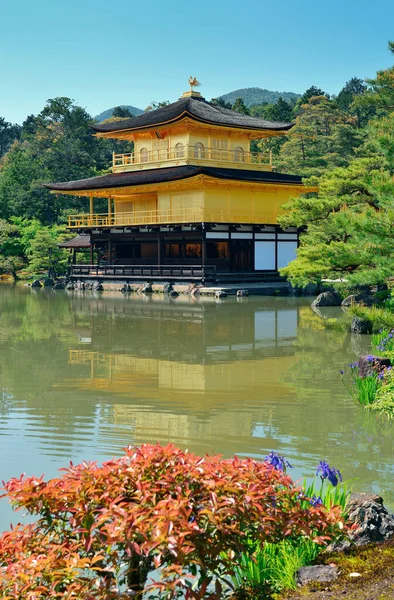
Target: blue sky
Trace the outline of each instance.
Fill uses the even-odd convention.
[[[143,109],[154,100],[176,100],[186,88],[189,75],[196,76],[202,84],[200,91],[208,99],[238,88],[258,86],[272,90],[302,92],[313,83],[331,93],[337,93],[348,79],[355,75],[362,78],[373,76],[377,70],[391,65],[393,61],[387,49],[387,41],[394,38],[394,2],[390,0],[331,0],[327,3],[320,0],[200,0],[196,2],[148,0],[136,2],[132,0],[0,0],[0,115],[13,122],[21,122],[27,115],[39,113],[48,98],[67,96],[73,98],[93,115],[118,104],[131,104]]]

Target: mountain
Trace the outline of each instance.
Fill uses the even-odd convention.
[[[256,105],[259,105],[265,102],[272,103],[276,103],[280,97],[287,101],[300,98],[302,94],[298,94],[291,92],[282,92],[272,91],[256,87],[238,89],[221,96],[219,97],[224,100],[233,104],[237,98],[242,98],[246,106],[249,108]],[[104,111],[95,117],[96,122],[101,122],[111,117],[115,107]],[[127,108],[135,116],[142,114],[144,111],[136,107],[129,105],[119,105],[123,108]]]
[[[115,108],[115,107],[109,109],[104,111],[95,117],[94,118],[97,122],[101,122],[111,117]],[[125,108],[129,109],[131,113],[135,116],[142,114],[144,111],[138,108],[131,105],[118,105],[124,108]]]
[[[237,98],[242,98],[246,106],[249,108],[256,105],[259,105],[265,102],[272,103],[276,103],[280,97],[287,101],[300,98],[302,94],[298,94],[291,92],[282,92],[272,91],[256,87],[249,88],[244,88],[236,90],[220,96],[225,101],[233,104]]]

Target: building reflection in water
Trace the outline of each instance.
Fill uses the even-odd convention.
[[[231,446],[235,439],[244,441],[242,450],[248,453],[256,421],[267,420],[271,404],[294,395],[294,388],[283,383],[284,375],[297,360],[294,347],[297,332],[298,304],[284,298],[278,307],[277,299],[262,299],[261,303],[251,302],[236,303],[232,301],[220,304],[211,301],[161,301],[153,297],[148,301],[133,297],[126,303],[115,300],[74,297],[75,331],[80,342],[77,347],[69,349],[70,376],[55,385],[59,388],[101,394],[109,403],[102,407],[108,435],[111,422],[118,433],[132,430],[135,441],[172,441],[197,446],[199,451],[214,450],[229,453],[241,448]]]
[[[250,297],[239,302],[230,298],[218,304],[215,300],[167,299],[160,296],[124,298],[119,292],[95,296],[91,293],[71,294],[0,285],[0,383],[3,393],[0,403],[0,450],[3,456],[1,478],[6,479],[22,472],[51,476],[68,461],[99,460],[118,454],[128,444],[171,442],[199,453],[216,452],[229,456],[235,453],[263,457],[272,449],[284,454],[296,468],[291,473],[296,477],[311,474],[322,457],[343,470],[346,478],[358,478],[360,488],[389,492],[393,475],[391,466],[394,449],[393,424],[378,419],[355,404],[344,388],[338,373],[371,343],[366,335],[359,339],[324,326],[322,320],[312,312],[307,299]]]

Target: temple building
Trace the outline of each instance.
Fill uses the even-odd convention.
[[[69,216],[68,227],[80,236],[90,236],[90,265],[72,263],[70,277],[110,280],[151,280],[216,282],[276,279],[279,269],[293,260],[298,243],[297,229],[281,230],[276,219],[283,211],[282,207],[290,198],[306,192],[300,176],[274,172],[271,153],[251,152],[251,141],[284,134],[292,128],[292,123],[278,123],[238,113],[206,101],[199,93],[192,89],[175,102],[132,118],[92,125],[96,136],[134,142],[134,152],[113,155],[112,173],[76,181],[46,185],[55,193],[86,197],[89,201],[88,213]],[[107,210],[105,214],[95,212],[95,202],[98,198],[107,200]]]

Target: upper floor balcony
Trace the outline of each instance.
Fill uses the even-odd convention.
[[[157,210],[95,214],[84,214],[70,215],[68,219],[68,228],[72,229],[121,227],[138,226],[184,224],[207,222],[220,223],[242,223],[249,224],[276,223],[278,211],[276,205],[272,203],[269,207],[252,209],[242,211],[229,209],[220,209],[212,210],[208,208],[198,207],[186,209]]]
[[[201,143],[189,144],[178,143],[172,147],[150,150],[146,148],[141,148],[137,151],[125,154],[113,154],[113,172],[122,172],[165,167],[189,164],[200,166],[213,166],[227,168],[272,171],[272,152],[252,152],[244,150],[241,146],[230,149],[205,146]]]

